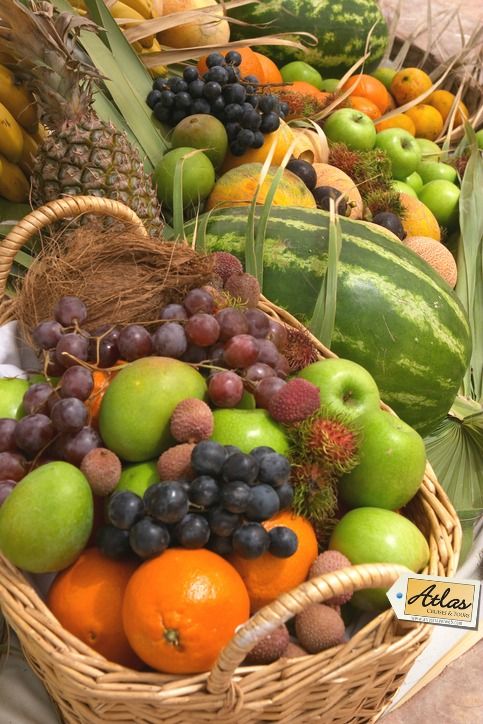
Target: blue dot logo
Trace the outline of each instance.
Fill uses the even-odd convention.
[[[403,598],[403,593],[400,592],[396,594],[396,598],[400,599]]]

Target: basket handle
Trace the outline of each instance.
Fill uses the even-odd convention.
[[[88,213],[96,215],[107,215],[134,226],[139,234],[145,237],[148,235],[142,222],[132,209],[118,201],[102,197],[90,196],[73,196],[52,201],[27,214],[5,237],[0,243],[1,252],[0,261],[0,300],[5,292],[8,277],[12,264],[17,253],[30,239],[33,235],[52,223],[71,217],[76,217]]]
[[[231,640],[221,652],[207,680],[206,686],[209,692],[216,695],[224,694],[231,685],[234,672],[246,656],[259,641],[278,627],[313,603],[321,603],[335,596],[368,588],[390,587],[403,573],[407,573],[408,569],[402,565],[380,563],[357,565],[322,575],[304,582],[290,592],[283,594],[270,604],[257,611],[248,621],[239,628]]]

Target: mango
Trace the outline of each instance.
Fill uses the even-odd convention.
[[[203,399],[206,394],[206,382],[198,371],[189,365],[176,359],[153,356],[137,360],[125,366],[116,376],[107,388],[101,404],[99,423],[100,432],[106,446],[124,460],[130,462],[150,461],[174,443],[169,431],[170,418],[177,404],[187,398]]]
[[[79,469],[68,463],[56,461],[38,467],[19,482],[0,508],[0,552],[13,564],[31,573],[44,573],[62,570],[74,562],[88,541],[93,523],[93,499],[91,489],[85,477]]]

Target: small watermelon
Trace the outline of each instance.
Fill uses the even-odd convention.
[[[231,25],[231,39],[234,40],[270,34],[303,32],[310,33],[318,38],[318,45],[307,47],[307,52],[284,46],[256,47],[281,66],[293,60],[303,60],[316,68],[321,73],[323,78],[341,77],[364,53],[367,36],[372,26],[377,22],[371,37],[370,56],[367,60],[364,68],[365,72],[369,72],[376,67],[382,58],[386,47],[388,38],[387,27],[376,0],[267,0],[229,10],[228,15],[251,24],[251,26]],[[254,24],[260,26],[269,23],[263,27],[253,27]],[[307,45],[307,38],[303,43]]]
[[[404,420],[425,435],[445,416],[452,404],[469,363],[471,344],[469,325],[465,311],[451,288],[429,264],[382,229],[362,222],[340,217],[342,248],[338,264],[337,309],[331,348],[338,356],[358,362],[372,374],[378,385],[382,399]],[[320,210],[273,206],[268,221],[264,246],[263,292],[269,299],[304,321],[311,318],[327,265],[329,226],[329,214]],[[211,212],[209,218],[201,217],[197,223],[199,248],[211,251],[224,250],[243,258],[247,224],[247,208],[235,208]],[[187,228],[188,239],[195,230]]]

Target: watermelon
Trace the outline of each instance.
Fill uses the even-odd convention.
[[[468,321],[464,309],[451,288],[424,260],[385,232],[359,221],[341,218],[342,246],[338,269],[337,308],[331,348],[338,356],[353,360],[364,366],[376,380],[383,400],[403,419],[424,435],[444,418],[453,402],[469,362],[471,345]],[[327,265],[329,217],[325,211],[287,207],[273,207],[268,223],[264,249],[263,293],[273,302],[287,309],[306,324],[311,318]],[[243,260],[248,209],[239,207],[211,212],[198,220],[196,241],[199,250],[226,250]],[[196,231],[193,223],[187,230],[188,238]]]
[[[270,34],[304,32],[310,33],[319,39],[315,48],[311,40],[302,37],[305,46],[311,43],[306,52],[289,47],[281,46],[258,47],[254,48],[266,54],[281,66],[293,60],[303,60],[312,65],[326,78],[340,78],[364,53],[367,36],[372,26],[378,21],[371,37],[370,55],[364,66],[365,73],[375,69],[383,57],[388,38],[387,27],[376,0],[262,0],[260,2],[229,10],[228,15],[253,25],[250,26],[231,25],[231,40],[257,37]],[[268,26],[255,28],[253,24],[260,25],[269,22]]]

